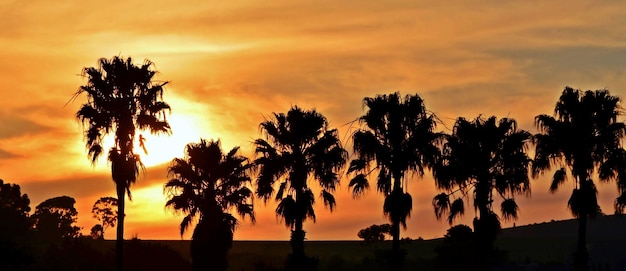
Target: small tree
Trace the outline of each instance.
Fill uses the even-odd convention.
[[[76,238],[80,236],[80,227],[73,225],[76,223],[78,213],[74,206],[75,202],[76,202],[74,198],[67,196],[61,196],[48,199],[38,205],[32,217],[35,225],[35,230],[39,233],[41,237],[49,240],[50,241],[58,241],[64,238]]]
[[[103,240],[104,238],[104,229],[102,225],[100,224],[96,224],[91,228],[90,235],[94,240]]]
[[[375,224],[369,227],[362,229],[358,232],[357,236],[362,239],[366,242],[368,243],[378,241],[384,241],[386,235],[391,236],[391,234],[392,228],[390,224],[375,225]]]
[[[94,218],[96,218],[101,224],[96,225],[93,227],[100,225],[102,233],[102,238],[104,238],[104,234],[107,228],[111,227],[115,227],[117,220],[118,211],[117,213],[118,202],[117,199],[113,197],[102,197],[95,202],[92,208],[91,212]]]

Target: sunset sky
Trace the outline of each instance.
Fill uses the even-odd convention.
[[[456,117],[474,118],[479,115],[516,118],[521,128],[534,132],[533,116],[553,113],[554,105],[565,85],[584,90],[607,88],[615,95],[626,97],[626,1],[214,1],[82,1],[0,0],[0,178],[7,182],[20,184],[31,200],[31,209],[47,198],[64,195],[76,198],[80,225],[86,235],[96,222],[90,215],[91,206],[99,197],[116,195],[105,156],[93,167],[87,158],[81,126],[74,116],[85,96],[69,101],[80,85],[87,81],[79,75],[84,67],[95,66],[100,57],[131,56],[138,65],[146,58],[154,62],[158,80],[171,81],[163,97],[173,107],[169,119],[174,133],[169,137],[148,137],[148,155],[143,158],[148,168],[132,188],[133,201],[127,203],[125,238],[158,239],[180,239],[179,226],[182,216],[164,208],[163,185],[169,160],[183,156],[184,144],[202,139],[221,139],[224,149],[240,145],[244,153],[252,158],[252,141],[261,136],[258,125],[273,112],[285,112],[292,106],[317,109],[340,131],[346,147],[350,147],[350,123],[364,113],[362,98],[397,91],[407,95],[417,93],[424,98],[428,110],[435,112],[444,123],[438,128],[449,133]],[[357,239],[358,229],[387,222],[382,212],[382,196],[371,189],[362,199],[352,200],[346,178],[336,193],[338,208],[332,213],[317,204],[317,223],[305,222],[308,240]],[[548,192],[550,174],[532,181],[532,198],[518,198],[521,213],[517,225],[572,218],[566,204],[573,185],[570,181],[554,195]],[[437,193],[431,176],[427,173],[423,180],[416,179],[408,184],[415,204],[404,237],[429,239],[442,236],[450,225],[435,219],[431,198]],[[289,240],[289,230],[274,216],[275,202],[255,201],[256,225],[245,219],[234,235],[239,240]],[[599,184],[601,207],[605,213],[613,213],[613,201],[617,194],[615,184]],[[474,212],[468,205],[464,218],[456,222],[470,225]],[[115,238],[112,228],[105,237]]]

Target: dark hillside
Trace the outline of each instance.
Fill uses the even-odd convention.
[[[575,249],[578,225],[575,219],[547,222],[504,229],[496,242],[497,247],[508,252],[509,260],[519,262],[551,263],[550,262],[566,263],[571,261],[571,255]],[[600,267],[610,266],[612,270],[626,270],[626,215],[610,215],[588,220],[588,236],[587,241],[590,259],[590,265]]]
[[[569,220],[546,222],[504,229],[496,242],[497,248],[505,252],[509,262],[533,265],[552,266],[557,270],[565,269],[572,260],[571,256],[575,249],[577,228],[577,220]],[[384,257],[381,252],[392,247],[389,241],[367,245],[362,241],[307,241],[305,245],[307,254],[319,259],[319,270],[356,270],[363,271],[384,269]],[[588,244],[591,270],[626,270],[626,216],[602,216],[588,222]],[[288,241],[235,241],[229,257],[232,270],[269,270],[282,266],[290,248]],[[430,240],[415,240],[403,242],[402,247],[407,250],[407,270],[430,270],[435,256],[435,247],[442,245],[442,238]],[[168,247],[180,254],[185,261],[190,261],[188,240],[140,240],[148,247]],[[114,241],[106,241],[101,249],[113,249]],[[166,261],[169,259],[153,258],[153,262]]]

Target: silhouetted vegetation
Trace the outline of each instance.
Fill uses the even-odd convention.
[[[238,154],[239,147],[235,147],[227,153],[222,153],[220,141],[209,141],[201,140],[200,143],[187,144],[185,159],[175,158],[169,168],[170,180],[165,184],[165,188],[169,195],[166,205],[186,215],[180,225],[181,236],[191,224],[198,221],[192,235],[191,248],[191,255],[193,263],[193,270],[213,270],[226,271],[228,266],[227,257],[233,241],[233,233],[239,221],[229,212],[234,209],[242,217],[249,216],[254,223],[254,213],[251,201],[254,193],[245,185],[252,183],[249,172],[253,165],[248,163],[248,159]]]
[[[400,249],[400,225],[406,228],[406,220],[410,215],[412,208],[412,199],[410,194],[405,191],[407,187],[405,174],[414,173],[423,176],[425,168],[432,167],[440,153],[436,145],[442,136],[434,132],[437,120],[434,114],[427,111],[423,102],[419,95],[408,95],[402,98],[398,92],[388,95],[378,95],[373,98],[365,98],[364,103],[368,110],[358,121],[366,126],[353,133],[354,151],[359,157],[350,162],[348,173],[359,172],[349,183],[355,197],[364,193],[369,187],[368,179],[377,171],[377,190],[385,196],[383,212],[391,221],[393,242],[390,263],[390,270],[400,270],[402,265],[402,253]]]
[[[67,196],[61,196],[48,199],[41,203],[37,206],[34,213],[31,218],[34,224],[35,231],[39,238],[44,239],[52,243],[58,243],[65,239],[76,238],[80,237],[80,228],[75,225],[78,213],[74,205],[76,202],[74,198]]]
[[[100,233],[100,238],[103,239],[104,238],[105,230],[110,227],[115,227],[118,218],[117,212],[118,202],[116,198],[110,197],[102,197],[95,202],[93,206],[91,211],[93,218],[96,218],[101,223],[94,226],[91,231],[93,237],[95,233]]]
[[[471,228],[466,225],[456,225],[447,230],[447,232],[444,236],[443,243],[435,248],[436,255],[435,260],[435,264],[436,270],[466,270],[470,271],[477,270],[481,270],[479,267],[479,256],[476,247],[475,237]]]
[[[528,174],[531,160],[525,152],[526,148],[532,137],[529,132],[518,129],[515,120],[507,118],[497,121],[496,116],[486,119],[479,117],[472,121],[461,118],[457,119],[451,135],[447,135],[442,154],[442,159],[438,161],[433,170],[437,188],[447,191],[434,197],[433,203],[438,220],[448,213],[448,221],[451,225],[454,218],[464,214],[464,197],[473,197],[467,200],[478,210],[478,216],[474,218],[474,227],[476,238],[475,243],[479,258],[480,270],[488,270],[493,264],[493,243],[500,228],[500,219],[493,210],[494,197],[502,197],[501,210],[503,219],[517,219],[518,207],[514,199],[517,194],[530,196],[530,186]],[[456,200],[450,202],[449,195],[457,196]]]
[[[575,270],[622,268],[626,263],[615,260],[625,248],[626,240],[615,233],[621,231],[626,220],[621,215],[605,216],[600,211],[595,180],[616,182],[619,194],[614,203],[616,215],[626,209],[626,152],[622,144],[626,131],[626,124],[618,120],[622,113],[621,100],[606,90],[582,91],[566,87],[556,105],[554,115],[539,115],[534,119],[540,133],[533,135],[519,128],[513,118],[457,118],[451,134],[436,132],[437,116],[425,108],[424,102],[418,94],[401,97],[399,93],[363,98],[368,111],[357,120],[361,126],[352,135],[354,157],[347,171],[351,178],[349,188],[356,199],[369,189],[372,178],[376,180],[376,190],[384,195],[383,213],[391,223],[364,228],[356,235],[367,242],[306,242],[305,220],[316,218],[314,209],[315,197],[309,183],[318,182],[322,190],[319,196],[331,211],[336,207],[335,192],[348,156],[339,139],[337,129],[330,129],[327,118],[314,109],[306,111],[294,105],[287,113],[276,113],[259,125],[264,137],[254,140],[256,158],[253,163],[239,153],[239,146],[224,153],[219,140],[187,144],[184,158],[174,158],[168,169],[168,180],[163,188],[168,198],[165,206],[185,215],[180,225],[181,236],[195,223],[191,241],[161,241],[123,240],[124,200],[143,166],[134,149],[135,143],[144,148],[144,137],[135,135],[137,130],[147,130],[153,133],[171,133],[165,114],[171,107],[161,100],[164,83],[154,83],[151,61],[136,67],[129,58],[100,59],[99,67],[82,70],[89,82],[75,93],[75,97],[86,94],[88,100],[75,115],[85,125],[85,139],[89,157],[93,163],[103,152],[103,138],[108,134],[114,135],[114,144],[107,152],[118,198],[104,197],[95,202],[91,214],[100,222],[91,228],[90,236],[83,236],[77,224],[76,200],[68,195],[44,199],[31,214],[30,200],[18,185],[0,181],[0,270],[254,270],[258,271],[327,270],[489,270],[495,267],[514,270],[525,268],[566,269],[565,262],[573,260]],[[505,230],[501,239],[495,237],[502,231],[500,219],[517,219],[519,210],[515,196],[530,196],[530,172],[534,178],[556,167],[550,188],[553,193],[569,178],[575,184],[568,205],[578,224],[575,241],[572,221],[557,221]],[[405,227],[412,210],[412,197],[407,191],[408,173],[422,177],[427,170],[432,170],[436,187],[444,192],[434,196],[432,203],[436,219],[446,219],[451,226],[455,218],[464,215],[466,202],[475,207],[473,229],[465,225],[452,226],[442,239],[431,240],[400,238],[400,226]],[[233,235],[239,221],[232,212],[255,221],[252,185],[258,198],[266,202],[272,198],[277,201],[276,214],[292,232],[289,242],[233,242]],[[105,229],[117,226],[116,243],[104,240]],[[587,242],[597,249],[590,266]],[[532,142],[536,146],[533,160],[526,151]],[[500,204],[500,216],[493,210],[495,201]],[[574,255],[566,255],[575,243],[576,249]],[[588,224],[594,236],[587,239]],[[587,221],[597,215],[602,222]],[[392,236],[392,242],[385,242],[385,235]]]
[[[31,231],[32,223],[29,217],[30,207],[30,201],[28,195],[22,193],[19,185],[16,184],[6,183],[0,178],[0,270],[23,270],[24,263],[32,261],[34,256],[31,252],[32,248],[32,236]]]
[[[153,63],[146,59],[143,64],[136,66],[129,57],[125,60],[117,55],[109,59],[103,58],[99,59],[98,67],[84,68],[82,74],[88,81],[86,85],[80,87],[74,95],[74,99],[85,93],[87,100],[75,115],[86,127],[84,134],[89,157],[93,163],[103,154],[103,140],[106,135],[110,134],[114,135],[114,144],[108,151],[108,159],[111,164],[112,178],[115,184],[118,203],[116,262],[116,271],[123,271],[123,240],[125,209],[125,197],[127,193],[131,201],[130,187],[136,180],[140,170],[143,166],[139,156],[135,153],[134,146],[138,143],[145,151],[144,138],[141,134],[136,138],[136,131],[146,130],[153,134],[170,133],[170,127],[165,117],[166,112],[170,110],[170,106],[162,100],[163,88],[168,82],[154,83],[153,78],[157,71],[152,70]]]
[[[362,239],[366,242],[368,243],[378,241],[384,241],[385,239],[385,235],[391,235],[391,233],[392,229],[390,224],[375,225],[375,224],[369,227],[362,229],[358,232],[357,236]]]
[[[535,176],[557,166],[549,191],[554,192],[566,180],[571,178],[575,185],[568,203],[574,217],[578,218],[579,224],[577,248],[575,255],[575,270],[580,271],[588,269],[588,252],[586,246],[586,226],[588,217],[594,217],[601,212],[597,200],[597,191],[594,182],[594,177],[604,181],[617,180],[618,186],[623,193],[626,182],[626,152],[621,144],[626,132],[626,125],[622,122],[618,122],[617,118],[622,114],[622,110],[619,97],[611,96],[608,90],[582,91],[566,87],[562,93],[555,107],[554,116],[544,115],[537,116],[535,122],[541,132],[535,136],[536,146],[536,151],[533,167],[533,172]],[[623,194],[616,201],[616,211],[621,211]]]
[[[345,164],[347,157],[347,152],[342,148],[336,129],[329,129],[328,122],[324,116],[315,110],[303,110],[297,107],[293,107],[286,113],[273,113],[273,119],[261,123],[261,130],[265,133],[266,139],[255,139],[256,154],[261,156],[254,161],[258,167],[257,188],[257,196],[267,202],[274,195],[275,200],[279,201],[276,213],[291,230],[291,237],[292,253],[288,256],[286,264],[288,270],[316,270],[316,259],[306,257],[304,249],[305,232],[303,228],[303,222],[308,218],[315,220],[315,213],[313,207],[315,196],[308,183],[313,178],[322,188],[320,195],[325,205],[332,211],[336,204],[333,193],[340,180],[338,172]],[[280,182],[278,190],[273,190],[276,182]]]

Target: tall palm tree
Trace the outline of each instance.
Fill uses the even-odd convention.
[[[368,178],[376,172],[377,190],[385,196],[383,212],[390,220],[392,227],[391,234],[393,238],[391,268],[398,271],[401,267],[400,234],[400,225],[406,228],[406,218],[410,216],[412,205],[411,195],[407,191],[407,180],[404,176],[410,173],[416,173],[422,178],[425,168],[430,168],[435,162],[440,153],[437,146],[442,135],[434,132],[437,120],[435,115],[427,111],[423,101],[419,95],[408,95],[403,98],[397,93],[364,98],[364,104],[369,109],[359,120],[365,127],[356,131],[353,135],[353,148],[358,157],[350,162],[348,173],[358,172],[350,182],[354,198],[362,195],[369,187]]]
[[[125,60],[117,55],[110,59],[100,58],[97,67],[84,68],[82,73],[88,80],[86,85],[80,87],[74,95],[73,100],[84,93],[87,97],[87,101],[75,115],[84,125],[84,134],[89,157],[94,164],[103,152],[103,140],[108,134],[113,134],[114,138],[113,146],[109,150],[108,159],[111,164],[112,178],[116,186],[117,198],[119,199],[116,250],[116,270],[122,270],[123,256],[123,242],[125,198],[127,193],[131,201],[130,186],[135,182],[142,164],[139,156],[135,152],[135,144],[143,145],[143,136],[136,137],[137,130],[146,130],[154,134],[167,134],[171,132],[166,117],[166,111],[169,112],[170,106],[162,100],[163,88],[168,82],[155,83],[153,78],[156,73],[152,68],[154,64],[146,59],[142,65],[134,65],[130,57]]]
[[[259,171],[257,179],[257,195],[266,202],[275,194],[275,200],[279,202],[276,212],[292,230],[290,239],[292,248],[291,262],[293,268],[303,270],[308,267],[303,266],[306,259],[304,251],[305,232],[302,227],[307,218],[315,219],[315,213],[313,207],[315,197],[312,190],[309,186],[309,181],[316,180],[322,188],[320,195],[325,205],[332,211],[337,203],[332,193],[339,182],[338,172],[345,165],[347,158],[347,151],[342,148],[336,129],[329,129],[327,119],[315,110],[303,110],[297,106],[292,108],[286,113],[273,113],[273,119],[262,122],[259,126],[265,135],[265,139],[260,138],[255,140],[256,152],[258,157],[255,161]],[[280,183],[278,190],[274,190],[276,182]]]
[[[601,180],[607,181],[617,178],[619,185],[623,190],[626,176],[623,172],[625,157],[622,142],[626,129],[624,123],[616,121],[622,110],[619,97],[611,96],[608,90],[582,91],[566,87],[562,93],[555,107],[554,115],[538,115],[534,120],[541,133],[535,135],[536,151],[532,172],[536,176],[549,170],[553,167],[557,167],[549,190],[554,193],[565,180],[572,179],[574,183],[574,188],[568,203],[568,207],[579,221],[577,248],[575,255],[575,270],[587,270],[586,230],[587,216],[593,216],[599,212],[599,207],[597,203],[597,191],[593,180],[596,175]],[[620,207],[620,197],[616,202],[616,208]]]
[[[479,117],[472,121],[460,117],[456,121],[451,135],[446,136],[446,142],[443,146],[442,157],[433,169],[437,188],[447,191],[435,196],[433,203],[438,220],[448,213],[448,221],[451,225],[455,217],[464,214],[464,198],[470,200],[478,211],[478,215],[474,220],[474,228],[477,239],[478,251],[480,258],[481,270],[488,270],[489,257],[496,234],[500,228],[499,218],[493,211],[494,198],[498,196],[502,198],[501,211],[503,219],[518,219],[518,206],[515,201],[514,197],[520,194],[530,196],[529,172],[531,160],[526,153],[527,144],[531,142],[532,136],[529,132],[518,129],[515,119],[505,118],[498,120],[493,116],[487,119]],[[451,202],[449,196],[458,196],[455,200]]]
[[[227,270],[227,256],[232,244],[234,230],[239,221],[230,213],[234,208],[241,217],[249,216],[254,223],[255,219],[252,202],[253,193],[246,185],[251,183],[249,172],[253,165],[249,163],[247,158],[238,155],[239,147],[235,147],[227,153],[222,152],[220,141],[207,141],[203,139],[198,143],[191,143],[186,146],[186,155],[185,159],[175,158],[169,168],[169,175],[171,179],[164,185],[169,197],[166,206],[186,214],[180,225],[181,236],[193,222],[197,221],[192,237],[191,246],[191,251],[193,270]]]

